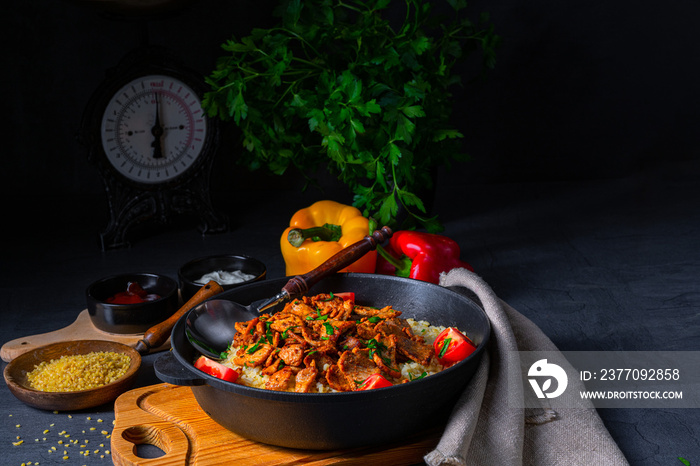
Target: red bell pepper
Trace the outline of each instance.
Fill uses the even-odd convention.
[[[471,265],[460,260],[460,246],[453,240],[445,236],[430,233],[402,230],[394,233],[388,245],[376,248],[379,253],[377,261],[376,273],[406,277],[438,284],[440,273],[449,271],[454,268],[466,268],[470,271],[474,271]]]

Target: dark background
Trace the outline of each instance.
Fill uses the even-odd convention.
[[[661,3],[648,1],[584,1],[480,0],[469,3],[474,11],[489,11],[498,33],[503,39],[495,68],[484,81],[471,82],[455,92],[454,124],[465,134],[465,148],[473,159],[439,175],[440,185],[465,186],[465,214],[479,202],[470,195],[473,185],[522,181],[563,181],[594,178],[622,177],[667,161],[697,158],[700,154],[698,70],[700,62],[695,22],[700,13],[700,3],[689,0]],[[142,43],[144,29],[151,44],[164,45],[195,70],[207,75],[213,68],[220,44],[235,34],[242,37],[253,27],[269,24],[274,0],[234,1],[199,0],[177,11],[144,21],[104,14],[79,1],[12,0],[4,20],[4,107],[9,121],[3,125],[4,139],[0,185],[9,208],[24,212],[29,206],[40,222],[57,212],[55,204],[107,220],[105,195],[96,170],[88,161],[86,148],[76,140],[82,115],[92,93],[121,58]],[[243,191],[295,187],[293,176],[271,177],[250,173],[234,164],[238,148],[232,130],[225,133],[213,175],[214,200],[223,209],[235,215],[236,197]],[[24,201],[11,201],[18,192]]]
[[[536,323],[561,350],[697,350],[700,269],[698,253],[700,148],[698,75],[700,59],[697,31],[700,3],[695,0],[665,2],[588,0],[476,0],[470,3],[474,11],[489,11],[503,41],[495,69],[485,79],[455,90],[454,123],[465,134],[465,148],[474,159],[438,174],[437,205],[448,235],[459,241],[463,256],[504,300]],[[231,131],[224,139],[214,170],[213,189],[217,206],[246,227],[202,238],[191,225],[135,242],[133,247],[101,253],[98,234],[108,220],[106,199],[97,171],[87,160],[87,150],[76,139],[85,106],[110,69],[142,42],[140,23],[106,16],[75,0],[9,0],[2,15],[3,120],[0,177],[4,240],[0,255],[0,307],[3,341],[67,326],[84,306],[84,288],[97,278],[139,269],[174,275],[178,267],[193,258],[218,253],[246,253],[267,263],[270,278],[283,275],[284,265],[278,245],[280,231],[294,211],[324,194],[288,195],[299,184],[297,179],[253,175],[233,165],[238,151]],[[149,43],[166,46],[203,75],[210,73],[223,41],[269,23],[274,0],[230,1],[200,0],[178,13],[148,22]],[[698,410],[601,410],[600,415],[632,465],[679,464],[678,455],[698,464]],[[44,415],[26,408],[8,394],[0,396],[0,405],[30,416],[22,425],[46,426]]]

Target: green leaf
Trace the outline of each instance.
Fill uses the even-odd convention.
[[[398,211],[398,205],[392,193],[391,195],[386,196],[382,202],[378,214],[378,219],[380,224],[389,224],[391,219],[395,217]]]
[[[404,115],[399,115],[399,120],[394,137],[397,140],[403,141],[407,144],[411,144],[413,138],[413,134],[415,130],[415,124],[409,119]]]
[[[320,124],[325,123],[325,115],[322,110],[316,109],[311,109],[307,115],[309,117],[307,121],[308,121],[308,127],[311,132],[316,131]]]
[[[249,36],[245,38],[243,38],[241,42],[237,42],[233,40],[228,41],[221,47],[227,51],[237,53],[243,53],[255,50],[255,45]]]
[[[421,55],[424,52],[430,48],[430,38],[423,36],[415,38],[411,41],[411,46],[417,55]]]
[[[237,94],[235,90],[231,88],[228,96],[229,102],[229,108],[230,116],[233,116],[235,123],[239,124],[241,120],[246,119],[248,112],[248,107],[244,99],[242,92],[239,87]]]
[[[360,120],[350,118],[350,122],[353,128],[356,132],[361,134],[365,133],[365,129],[364,126]]]
[[[392,142],[388,144],[388,158],[392,165],[398,165],[402,154],[400,148],[394,143]]]
[[[377,181],[385,191],[389,189],[385,178],[385,169],[384,164],[377,160],[376,165],[375,174],[375,178]]]
[[[373,113],[381,113],[381,106],[377,103],[375,99],[371,99],[370,101],[362,103],[357,103],[352,106],[357,110],[359,114],[363,116],[368,117]]]
[[[463,138],[463,134],[456,130],[452,129],[443,129],[439,130],[436,130],[433,134],[432,140],[436,142],[442,141],[446,139],[450,139]]]
[[[399,196],[403,204],[408,207],[414,206],[418,208],[421,212],[425,213],[426,210],[422,201],[418,196],[410,192],[404,191],[400,191]]]
[[[426,115],[425,111],[424,111],[422,106],[418,105],[413,105],[415,106],[410,106],[402,107],[401,110],[408,118],[425,117]]]

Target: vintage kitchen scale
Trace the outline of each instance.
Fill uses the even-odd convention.
[[[199,230],[204,234],[223,232],[227,229],[227,218],[213,208],[210,193],[210,174],[219,143],[218,120],[208,118],[202,107],[202,98],[205,88],[202,76],[187,67],[169,50],[145,43],[125,56],[117,66],[108,71],[106,78],[95,91],[86,109],[79,136],[88,149],[88,158],[97,168],[105,187],[109,208],[109,223],[100,236],[103,250],[129,245],[127,235],[133,228],[149,224],[167,224],[175,218],[187,215],[199,218]]]

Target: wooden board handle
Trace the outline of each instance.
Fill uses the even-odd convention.
[[[326,261],[318,267],[310,271],[305,274],[293,277],[283,288],[283,291],[287,293],[290,297],[294,297],[304,294],[312,286],[323,278],[336,272],[350,265],[388,239],[394,234],[389,227],[385,226],[380,229],[375,231],[370,235],[340,251]]]
[[[222,292],[223,288],[215,281],[212,280],[203,286],[175,313],[166,320],[153,326],[144,333],[144,337],[136,344],[135,349],[141,354],[147,354],[154,348],[161,346],[167,340],[174,325],[186,312],[206,300]]]

